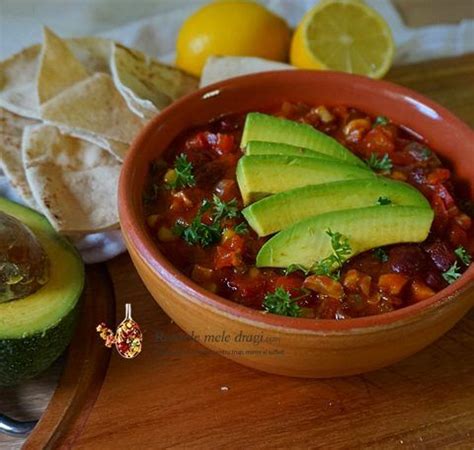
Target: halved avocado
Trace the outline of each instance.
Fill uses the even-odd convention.
[[[77,317],[79,301],[84,285],[84,266],[80,257],[72,245],[64,238],[58,235],[46,219],[41,215],[30,209],[0,197],[0,210],[22,222],[31,230],[46,254],[49,265],[49,277],[47,282],[35,292],[25,297],[0,303],[0,385],[16,384],[41,372],[51,365],[63,352],[72,338]]]
[[[298,222],[309,217],[338,210],[375,206],[380,198],[388,199],[392,205],[410,205],[430,208],[429,202],[418,190],[408,184],[383,177],[378,177],[371,179],[338,181],[316,185],[311,185],[282,192],[265,198],[256,202],[245,208],[242,212],[249,224],[259,236],[265,236],[279,231],[293,225]]]
[[[245,148],[248,142],[253,141],[259,141],[272,142],[291,145],[310,149],[322,153],[346,163],[361,166],[366,166],[363,162],[349,150],[342,145],[335,139],[317,130],[310,125],[298,122],[260,113],[249,113],[246,117],[241,143],[241,148]]]
[[[337,160],[326,160],[304,157],[277,155],[242,156],[238,163],[236,173],[238,185],[245,205],[269,195],[307,185],[312,185],[341,180],[374,178],[376,175],[370,169],[351,164],[347,164]]]
[[[309,268],[315,263],[331,255],[333,251],[327,230],[340,233],[348,240],[351,247],[350,257],[373,248],[398,243],[424,241],[428,235],[433,220],[434,214],[430,208],[410,206],[394,206],[388,205],[335,211],[308,218],[278,233],[263,245],[258,254],[256,260],[257,267],[271,267],[286,268],[294,264]]]

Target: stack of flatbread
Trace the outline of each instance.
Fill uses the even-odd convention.
[[[45,27],[43,45],[34,45],[0,63],[0,167],[18,193],[29,206],[44,214],[58,231],[68,234],[97,232],[118,227],[117,200],[117,185],[122,162],[130,143],[146,121],[173,101],[197,88],[198,80],[172,67],[164,65],[138,52],[106,39],[90,37],[64,40]]]

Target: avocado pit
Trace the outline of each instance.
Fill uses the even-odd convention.
[[[5,213],[0,211],[0,303],[11,301],[26,297],[32,294],[46,284],[49,278],[48,263],[48,259],[41,245],[34,234],[27,226],[17,219]]]

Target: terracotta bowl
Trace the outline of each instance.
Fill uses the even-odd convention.
[[[414,92],[391,83],[338,73],[302,71],[285,71],[259,74],[231,79],[202,89],[173,104],[152,120],[135,140],[125,162],[120,181],[119,204],[122,230],[134,264],[149,291],[160,306],[182,329],[207,347],[241,364],[272,373],[302,377],[333,377],[361,373],[389,365],[419,351],[437,339],[457,323],[474,304],[474,265],[456,282],[426,301],[392,312],[376,316],[338,321],[290,318],[259,312],[237,304],[206,291],[181,273],[159,252],[149,235],[144,220],[141,197],[150,162],[162,153],[179,133],[190,127],[203,124],[224,114],[251,111],[278,104],[286,100],[328,105],[349,105],[374,115],[385,115],[398,124],[406,126],[423,136],[441,156],[448,161],[469,197],[474,199],[474,133],[468,126],[442,107]]]

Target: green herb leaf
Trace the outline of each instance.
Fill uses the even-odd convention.
[[[299,317],[301,314],[301,307],[291,297],[290,293],[284,289],[279,287],[272,293],[266,294],[264,299],[263,306],[266,311],[275,314],[286,316],[295,317]]]
[[[422,151],[421,149],[421,154],[424,160],[426,160],[430,158],[432,154],[432,151],[428,148],[427,147],[423,147]]]
[[[465,266],[469,266],[470,265],[472,260],[471,256],[468,252],[463,246],[460,246],[456,248],[454,252],[455,254],[458,258]]]
[[[390,198],[383,196],[382,196],[378,198],[377,203],[379,205],[388,205],[392,204],[392,202]]]
[[[389,258],[387,252],[382,248],[377,248],[373,250],[373,252],[374,256],[382,262],[387,262]]]
[[[389,122],[388,118],[384,116],[377,116],[374,122],[374,126],[381,125],[387,125]]]
[[[192,163],[188,161],[187,156],[183,153],[176,158],[174,165],[175,176],[174,179],[166,183],[169,188],[176,189],[181,189],[185,187],[193,187],[196,183],[195,178],[193,172],[193,167]]]
[[[177,222],[173,228],[173,232],[185,240],[190,245],[198,245],[205,247],[215,244],[220,241],[222,234],[222,228],[219,221],[215,221],[211,224],[202,223],[202,214],[209,209],[212,205],[208,200],[204,200],[202,203],[197,215],[189,225]]]
[[[450,284],[454,283],[455,281],[461,277],[460,268],[458,265],[457,260],[447,271],[442,274],[443,278]]]
[[[214,194],[212,204],[213,202],[213,217],[216,222],[222,219],[233,218],[237,217],[239,214],[238,206],[237,205],[237,201],[235,198],[227,202],[224,201]]]
[[[387,171],[391,170],[393,166],[392,162],[388,154],[386,153],[380,158],[378,157],[376,153],[372,153],[367,161],[367,163],[370,168],[374,170]]]
[[[350,257],[352,250],[348,239],[339,232],[333,232],[329,229],[325,232],[331,237],[331,245],[333,250],[333,254],[315,263],[310,269],[311,272],[317,275],[325,275],[336,279],[340,279],[340,269],[345,261]]]
[[[245,222],[241,222],[234,227],[234,231],[239,235],[243,235],[248,233],[249,231],[247,224]]]

